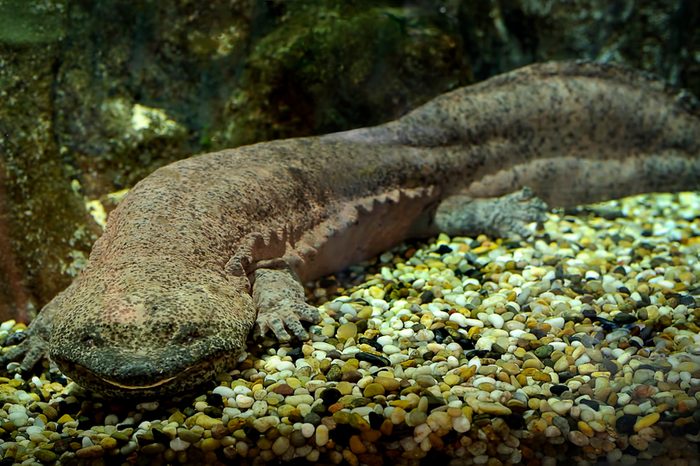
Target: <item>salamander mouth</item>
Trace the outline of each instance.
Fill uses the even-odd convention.
[[[213,378],[219,363],[212,361],[202,361],[198,364],[178,371],[175,375],[163,374],[162,378],[157,379],[151,376],[147,377],[131,374],[133,378],[129,380],[130,376],[127,371],[122,377],[115,377],[92,370],[80,364],[59,358],[53,358],[62,372],[82,387],[109,398],[159,398],[186,393]]]

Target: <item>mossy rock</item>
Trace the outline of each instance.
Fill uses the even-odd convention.
[[[270,139],[331,132],[354,127],[371,125],[394,118],[435,95],[469,81],[469,71],[461,50],[460,40],[443,15],[432,9],[373,6],[377,2],[299,1],[284,4],[285,9],[272,30],[256,43],[248,59],[239,89],[229,98],[224,120],[232,122],[224,132],[224,138],[234,145]]]

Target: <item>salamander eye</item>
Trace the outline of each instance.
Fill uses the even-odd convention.
[[[81,345],[92,348],[100,346],[105,342],[99,330],[93,327],[85,328],[78,338]]]

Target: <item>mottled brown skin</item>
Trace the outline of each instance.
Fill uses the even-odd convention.
[[[280,321],[297,336],[305,336],[297,319],[316,320],[290,270],[304,280],[329,273],[384,250],[409,237],[430,235],[442,229],[454,234],[477,230],[524,233],[523,224],[538,217],[542,207],[517,191],[527,185],[551,206],[573,205],[642,192],[698,189],[700,176],[700,121],[697,102],[690,96],[668,90],[662,83],[619,67],[582,63],[552,63],[533,65],[439,97],[402,118],[385,125],[324,136],[268,142],[189,158],[160,169],[136,185],[112,215],[81,276],[46,307],[33,335],[47,340],[51,358],[78,383],[110,395],[161,396],[183,391],[234,365],[257,318],[261,333],[270,328],[284,340],[288,337]],[[480,208],[479,199],[514,193]],[[34,342],[33,356],[46,348]]]

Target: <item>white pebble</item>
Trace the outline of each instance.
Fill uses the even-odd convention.
[[[235,397],[236,394],[235,394],[234,390],[229,387],[224,386],[220,385],[213,389],[211,393],[219,395],[225,398],[231,398]]]
[[[176,439],[171,440],[169,444],[169,445],[172,450],[177,452],[186,450],[190,445],[190,443],[183,440],[179,438],[174,438]]]
[[[251,397],[246,395],[239,395],[235,396],[236,406],[241,409],[246,409],[250,408],[253,404],[255,400]]]
[[[397,346],[391,344],[387,344],[382,347],[383,352],[388,355],[396,354],[401,352],[401,349]]]
[[[484,326],[484,322],[478,319],[468,318],[469,319],[465,319],[465,326],[483,328]]]
[[[544,322],[552,326],[553,328],[562,329],[565,323],[565,321],[563,317],[553,317],[555,318],[546,319]]]
[[[381,346],[393,344],[394,342],[394,338],[388,335],[383,335],[377,338],[377,343],[381,345]]]
[[[29,418],[25,412],[13,412],[8,415],[9,421],[13,423],[17,427],[21,427],[25,426],[28,422]]]
[[[319,341],[315,342],[313,342],[313,347],[318,350],[325,351],[326,353],[332,351],[336,350],[335,346],[325,342]]]
[[[313,436],[315,432],[315,428],[313,424],[309,423],[303,423],[300,430],[302,434],[305,438],[309,438]]]
[[[463,433],[469,431],[471,426],[470,422],[466,416],[462,415],[452,419],[452,426],[455,431],[459,433]]]
[[[504,320],[502,316],[498,314],[489,314],[487,318],[489,322],[494,328],[501,329],[504,325]]]

